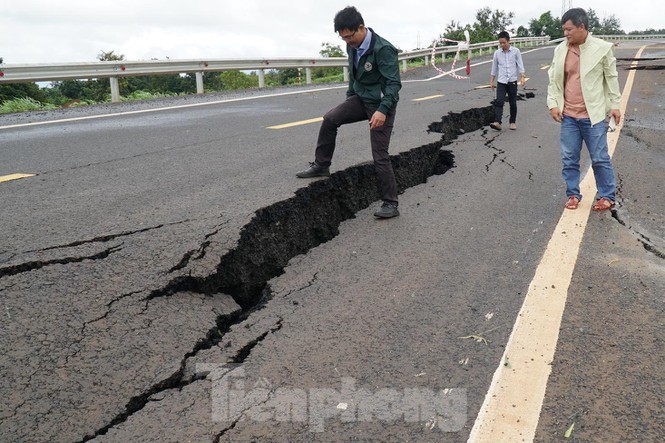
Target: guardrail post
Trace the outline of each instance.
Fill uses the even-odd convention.
[[[425,55],[424,60],[425,65],[426,67],[429,63],[429,56],[427,55]]]
[[[259,69],[258,72],[259,88],[265,88],[265,70],[263,69]]]
[[[308,85],[312,83],[312,72],[310,67],[306,67],[305,69],[306,73],[306,84],[308,84]]]
[[[197,94],[204,94],[203,72],[196,72],[196,80]]]
[[[348,66],[344,66],[343,69],[343,78],[345,82],[348,82],[349,80],[349,71]]]
[[[118,77],[110,77],[111,97],[111,101],[112,103],[116,103],[120,102],[120,97],[119,86]]]
[[[402,62],[402,72],[406,72],[407,68],[407,61],[405,58]]]

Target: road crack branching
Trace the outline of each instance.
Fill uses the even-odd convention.
[[[147,303],[157,298],[171,296],[179,292],[194,292],[212,296],[222,293],[230,295],[242,309],[230,315],[220,315],[215,325],[182,360],[178,371],[128,402],[124,411],[93,435],[86,436],[83,442],[104,434],[113,427],[125,421],[133,414],[141,410],[155,394],[168,389],[181,389],[189,384],[205,378],[205,374],[185,375],[187,360],[203,350],[218,344],[232,325],[241,323],[273,297],[268,281],[282,274],[290,259],[338,236],[340,224],[381,199],[373,163],[363,163],[332,174],[329,178],[315,181],[296,191],[293,197],[257,210],[251,221],[241,230],[237,246],[222,256],[215,270],[206,277],[196,277],[186,274],[175,277],[164,287],[152,292],[143,300]],[[452,151],[442,149],[463,133],[477,130],[490,123],[492,116],[491,108],[480,108],[444,116],[441,121],[429,124],[429,131],[442,133],[441,140],[418,147],[391,157],[399,192],[411,187],[426,183],[429,177],[443,174],[455,165]],[[232,360],[236,364],[244,362],[259,343],[282,327],[281,318],[276,325],[238,349]],[[172,270],[185,270],[191,258],[204,253],[215,231],[208,236],[198,249],[188,252]],[[220,435],[233,428],[235,424],[225,430]]]
[[[51,260],[27,262],[15,265],[0,268],[0,278],[37,270],[49,266],[60,264],[66,264],[77,263],[89,260],[104,260],[112,254],[121,250],[123,245],[121,244],[106,249],[96,254],[85,256],[71,257],[67,257]]]

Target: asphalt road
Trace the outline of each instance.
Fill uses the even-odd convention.
[[[473,67],[471,79],[437,78],[433,67],[406,72],[391,146],[400,179],[400,218],[379,222],[371,215],[379,203],[372,171],[367,128],[361,123],[341,128],[330,179],[305,181],[293,176],[312,160],[318,122],[271,130],[267,127],[318,118],[344,98],[345,87],[309,87],[120,104],[53,112],[0,116],[0,176],[23,172],[35,176],[0,183],[0,292],[2,323],[0,334],[0,441],[26,441],[467,441],[497,369],[530,285],[564,210],[565,190],[560,175],[558,129],[544,105],[551,49],[524,50],[530,97],[518,102],[518,131],[489,130],[486,117],[490,100],[488,63]],[[614,157],[619,182],[618,207],[612,212],[590,214],[577,256],[535,441],[560,441],[574,423],[571,441],[656,441],[664,434],[663,343],[665,276],[665,204],[660,187],[665,167],[663,42],[621,43],[616,49],[621,85],[626,82],[632,57],[643,44],[646,69],[638,69]]]

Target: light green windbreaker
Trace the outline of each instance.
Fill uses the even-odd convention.
[[[582,92],[585,104],[592,124],[595,124],[605,119],[610,109],[620,109],[620,101],[621,97],[616,66],[616,60],[613,50],[613,44],[594,37],[589,34],[584,44],[580,45],[580,68]],[[555,48],[553,60],[548,72],[549,80],[547,103],[549,109],[557,107],[562,111],[564,110],[564,75],[565,61],[568,50],[568,42],[564,41]]]

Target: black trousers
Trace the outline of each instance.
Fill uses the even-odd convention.
[[[353,95],[324,115],[319,134],[315,154],[316,165],[326,167],[330,166],[335,148],[338,129],[341,125],[363,121],[368,121],[377,109],[365,104],[358,96]],[[370,130],[370,139],[373,158],[383,200],[389,202],[397,204],[398,200],[396,180],[388,152],[395,116],[395,111],[386,116],[386,122],[380,127]]]
[[[510,118],[509,123],[515,123],[517,114],[517,81],[513,82],[510,82],[506,84],[497,82],[497,89],[495,103],[495,122],[501,123],[502,121],[503,110],[506,94],[508,94],[510,110]]]

